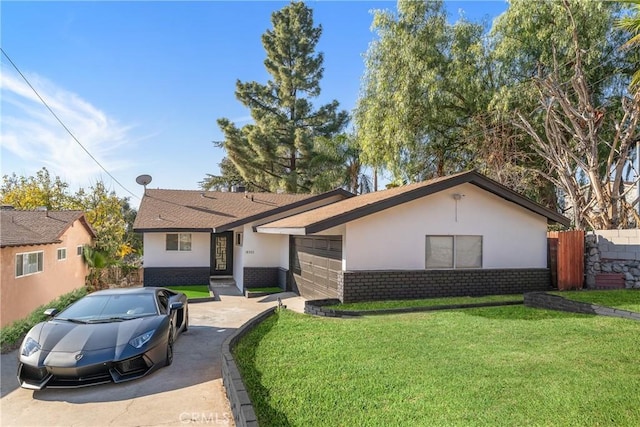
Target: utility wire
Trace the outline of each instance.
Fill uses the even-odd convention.
[[[76,137],[52,109],[33,86],[7,54],[0,46],[0,50],[10,63],[47,109],[73,139],[98,166],[116,183],[124,190],[135,198],[140,199],[139,197],[127,188],[106,169],[88,150]]]

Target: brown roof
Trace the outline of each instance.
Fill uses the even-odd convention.
[[[186,190],[148,189],[142,199],[134,224],[134,231],[141,232],[179,231],[179,230],[221,232],[254,221],[333,196],[351,197],[353,194],[340,189],[318,195],[296,194],[220,192],[208,191]]]
[[[528,199],[475,171],[469,171],[417,183],[411,184],[376,192],[365,194],[299,214],[268,223],[258,227],[258,231],[269,231],[269,229],[288,229],[291,233],[300,234],[313,234],[388,208],[465,183],[472,184],[545,217],[551,222],[556,222],[566,226],[570,223],[569,219],[551,210]]]
[[[76,220],[80,220],[92,237],[96,237],[94,231],[87,223],[83,211],[32,211],[7,209],[3,208],[0,212],[0,247],[13,246],[20,246],[44,244],[59,243],[61,237],[66,231]]]

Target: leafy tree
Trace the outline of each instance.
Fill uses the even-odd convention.
[[[554,184],[567,199],[575,227],[600,229],[628,227],[630,218],[636,214],[626,195],[633,187],[626,186],[624,181],[625,169],[629,168],[632,149],[639,134],[640,104],[626,93],[626,85],[619,82],[619,73],[612,69],[602,76],[601,71],[612,66],[609,61],[618,67],[626,58],[609,57],[609,52],[616,52],[615,45],[620,38],[620,34],[609,34],[614,19],[613,6],[608,4],[595,5],[591,2],[565,0],[561,3],[551,1],[543,2],[530,17],[553,16],[555,21],[561,23],[565,38],[553,33],[548,40],[550,55],[546,59],[541,55],[537,73],[530,81],[537,94],[538,104],[533,111],[518,111],[514,124],[526,132],[532,139],[532,148],[543,161],[534,170]],[[591,32],[585,30],[583,22],[592,22]],[[606,49],[598,49],[604,42]]]
[[[97,249],[112,259],[120,259],[122,255],[134,251],[139,251],[142,245],[140,238],[133,233],[132,226],[137,212],[130,206],[127,198],[118,198],[115,192],[109,192],[101,180],[87,190],[80,188],[74,195],[68,192],[69,185],[62,181],[60,177],[51,178],[50,173],[46,168],[42,168],[32,177],[17,176],[14,172],[11,176],[5,175],[0,190],[0,199],[3,204],[12,205],[15,209],[30,210],[40,207],[45,207],[50,210],[83,210],[88,222],[93,228],[97,235],[95,243]]]
[[[257,191],[255,190],[269,191],[269,188],[260,188],[251,182],[247,182],[243,177],[230,159],[225,156],[218,165],[220,170],[220,175],[216,175],[208,174],[199,184],[202,189],[207,190],[224,190],[229,191],[233,185],[244,185],[248,191]]]
[[[69,194],[68,189],[69,185],[61,180],[58,176],[52,179],[48,170],[44,167],[33,176],[28,177],[22,176],[18,176],[14,173],[11,175],[4,175],[2,185],[0,188],[0,199],[3,205],[10,205],[19,210],[31,210],[43,207],[49,210],[56,210],[77,209],[77,203],[73,196]]]
[[[282,188],[291,193],[310,191],[317,176],[310,172],[310,164],[316,155],[315,146],[318,137],[329,138],[339,132],[347,124],[348,116],[345,111],[338,111],[338,102],[334,101],[315,109],[310,101],[320,95],[320,81],[323,75],[323,55],[315,51],[322,29],[313,25],[312,11],[303,2],[293,2],[271,15],[273,28],[263,33],[262,40],[267,56],[264,64],[272,79],[265,83],[236,81],[236,98],[250,110],[254,123],[239,128],[227,119],[223,118],[217,120],[225,138],[222,144],[229,159],[246,182],[271,191]]]
[[[315,183],[315,190],[318,192],[327,191],[338,187],[343,188],[355,194],[360,194],[367,193],[372,191],[372,179],[364,172],[365,166],[361,159],[362,156],[361,149],[353,134],[342,133],[330,139],[319,139],[317,150],[320,155],[317,158],[321,167],[318,171],[318,179]]]
[[[369,164],[387,167],[398,181],[416,181],[453,172],[466,167],[473,158],[466,145],[464,133],[472,133],[469,129],[473,117],[484,112],[494,90],[492,72],[487,59],[488,52],[483,39],[483,26],[462,20],[454,25],[448,23],[443,1],[421,1],[399,0],[396,13],[379,10],[375,12],[372,26],[379,38],[371,44],[366,56],[367,67],[355,115],[357,133],[365,159]]]
[[[86,192],[81,188],[77,194],[78,202],[83,208],[87,220],[92,226],[96,232],[97,237],[95,243],[96,248],[107,255],[110,259],[118,259],[124,243],[124,239],[126,231],[126,222],[124,218],[121,199],[118,198],[115,192],[109,192],[103,182],[99,181],[88,189],[91,191]]]

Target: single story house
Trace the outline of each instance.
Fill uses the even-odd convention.
[[[95,238],[95,232],[87,222],[83,212],[79,211],[23,211],[4,206],[0,211],[0,252],[1,278],[0,294],[1,308],[0,323],[2,327],[25,317],[38,307],[46,304],[62,295],[84,286],[88,268],[83,259],[82,252],[84,245],[92,245]]]
[[[201,192],[201,201],[209,200],[209,204],[193,202],[193,192],[170,190],[150,190],[143,199],[134,229],[144,233],[145,263],[145,285],[165,285],[164,277],[175,281],[199,268],[212,273],[224,266],[239,288],[275,285],[292,290],[308,298],[336,298],[346,302],[366,300],[517,293],[550,288],[550,275],[547,263],[547,223],[570,224],[567,218],[532,201],[473,170],[427,181],[358,196],[338,190],[315,196],[272,194],[244,194]],[[246,208],[240,209],[234,196],[273,204],[272,208],[256,213]],[[229,237],[222,243],[218,240],[223,234]],[[172,270],[180,274],[172,277]]]

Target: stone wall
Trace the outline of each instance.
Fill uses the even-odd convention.
[[[585,238],[585,245],[586,255],[585,264],[586,282],[587,288],[595,288],[598,276],[605,274],[617,273],[623,276],[626,288],[640,288],[640,229],[628,229],[626,230],[601,230],[589,232]]]
[[[506,294],[515,294],[528,292],[550,290],[550,269],[459,269],[457,270],[408,270],[364,271],[346,271],[338,275],[338,294],[344,303],[392,299],[409,299],[460,296],[476,296]]]

